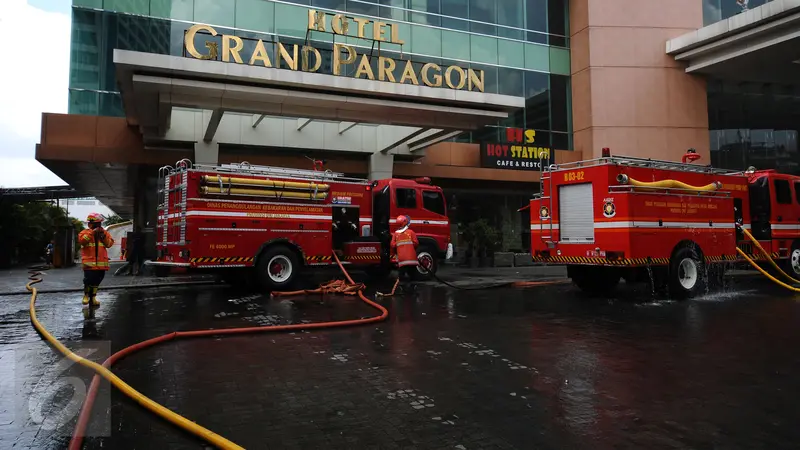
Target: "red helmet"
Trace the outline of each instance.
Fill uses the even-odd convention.
[[[397,224],[399,227],[403,227],[409,225],[410,220],[409,220],[408,216],[404,215],[399,215],[396,220]]]
[[[88,215],[87,222],[90,223],[102,223],[104,219],[103,216],[97,213],[91,213]]]

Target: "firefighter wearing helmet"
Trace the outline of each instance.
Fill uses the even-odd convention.
[[[409,228],[411,220],[409,216],[403,215],[396,219],[397,224],[400,228],[393,233],[391,241],[391,251],[396,254],[399,271],[401,276],[406,276],[410,279],[419,264],[417,257],[417,249],[419,242],[415,232]]]
[[[100,214],[92,213],[87,217],[88,228],[80,232],[78,236],[78,242],[81,249],[82,266],[84,271],[84,295],[81,303],[87,306],[90,302],[94,306],[100,306],[96,297],[99,286],[109,268],[109,259],[106,249],[114,245],[114,240],[102,226],[103,218]]]

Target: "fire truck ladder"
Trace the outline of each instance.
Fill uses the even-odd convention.
[[[161,245],[165,246],[170,244],[185,245],[186,239],[186,213],[188,194],[188,172],[192,167],[192,163],[187,158],[177,162],[174,169],[169,166],[162,167],[159,171],[159,198],[163,193],[163,203],[158,206],[159,215],[163,217],[158,219],[158,223],[163,227]],[[172,184],[172,179],[175,174],[180,175],[180,181],[176,184]],[[179,218],[178,223],[170,223],[170,218]],[[174,231],[177,226],[178,232]]]
[[[322,171],[316,170],[297,169],[266,166],[252,165],[246,161],[238,164],[206,165],[194,165],[193,169],[202,171],[232,174],[245,174],[279,177],[287,177],[322,181],[335,179],[345,181],[353,181],[364,182],[360,179],[350,178],[345,177],[343,173],[333,172],[329,170]]]
[[[548,218],[546,219],[548,224],[549,232],[545,235],[545,219],[541,219],[541,206],[539,211],[531,211],[531,214],[540,214],[540,219],[539,225],[540,227],[540,239],[547,242],[548,246],[553,245],[553,226],[552,217],[553,205],[552,188],[553,188],[551,171],[557,166],[551,165],[546,168],[544,163],[545,159],[540,159],[540,191],[533,197],[540,199],[542,202],[547,201],[548,205]],[[545,182],[547,182],[547,195],[545,195]]]

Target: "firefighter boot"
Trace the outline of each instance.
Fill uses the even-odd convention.
[[[94,307],[98,307],[101,305],[100,304],[96,297],[98,291],[98,287],[94,286],[92,287],[91,288],[91,305]]]
[[[89,286],[84,286],[84,294],[82,300],[82,305],[88,305],[90,301],[91,291],[92,288]]]

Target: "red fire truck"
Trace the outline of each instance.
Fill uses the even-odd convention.
[[[737,245],[754,259],[765,259],[735,224],[748,229],[773,258],[780,261],[790,275],[800,276],[800,178],[767,170],[730,171],[687,163],[700,157],[690,149],[681,163],[625,157],[612,157],[608,149],[604,149],[602,158],[550,166],[542,172],[540,193],[531,200],[531,251],[534,262],[567,265],[568,275],[580,289],[593,294],[609,294],[623,277],[627,282],[650,280],[658,287],[666,287],[674,298],[684,298],[704,293],[709,282],[720,280],[727,262],[738,260]]]
[[[294,281],[302,268],[335,265],[332,255],[334,250],[344,263],[362,266],[375,276],[386,276],[392,267],[388,244],[398,215],[409,215],[420,242],[419,255],[421,263],[428,270],[436,272],[439,259],[452,257],[449,222],[443,192],[426,178],[413,180],[387,179],[372,182],[325,170],[305,170],[251,165],[247,163],[211,166],[194,164],[183,159],[173,167],[163,167],[159,173],[159,210],[157,230],[158,260],[150,263],[162,271],[172,267],[219,270],[225,278],[236,280],[256,278],[265,289],[284,289]],[[427,272],[420,269],[420,277]]]

